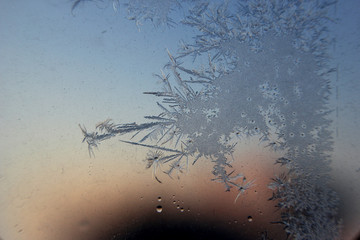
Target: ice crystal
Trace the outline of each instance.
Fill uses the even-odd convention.
[[[148,21],[152,22],[155,26],[159,26],[164,25],[173,26],[175,23],[173,19],[169,16],[172,11],[177,7],[181,6],[179,2],[175,0],[128,0],[124,5],[126,8],[129,20],[135,21],[136,24],[139,28],[144,22]]]
[[[339,232],[339,222],[336,218],[338,202],[338,197],[335,192],[325,185],[321,185],[317,180],[315,180],[312,172],[303,172],[302,169],[292,166],[287,174],[283,174],[275,177],[269,187],[274,190],[273,196],[269,200],[277,200],[277,207],[282,210],[282,220],[276,223],[282,223],[286,232],[290,237],[297,239],[333,239],[338,237]]]
[[[146,22],[150,22],[156,27],[165,25],[171,27],[176,25],[176,23],[170,16],[175,9],[181,8],[181,2],[186,2],[188,1],[166,0],[73,0],[72,9],[71,9],[74,14],[74,10],[79,7],[81,3],[92,2],[96,4],[100,8],[104,8],[111,5],[114,11],[117,12],[120,10],[125,10],[128,20],[134,21],[139,30],[141,26]]]
[[[168,50],[169,62],[157,77],[161,79],[163,86],[162,91],[144,92],[158,97],[160,101],[156,103],[162,111],[159,115],[145,117],[149,122],[142,123],[114,124],[109,119],[97,125],[94,133],[88,133],[85,127],[80,127],[89,146],[89,152],[102,141],[115,136],[133,133],[131,137],[138,140],[122,142],[150,148],[147,158],[147,167],[153,167],[153,176],[161,183],[156,173],[160,166],[167,165],[168,171],[163,171],[171,177],[174,171],[178,174],[188,167],[189,158],[195,165],[200,158],[213,162],[213,181],[223,183],[227,192],[233,187],[239,191],[235,201],[249,188],[253,185],[253,181],[248,181],[243,174],[235,174],[231,164],[234,160],[232,156],[236,143],[244,137],[256,136],[274,151],[281,149],[286,153],[275,162],[287,169],[284,173],[275,177],[269,186],[274,192],[270,200],[275,200],[282,213],[281,223],[289,237],[296,239],[335,239],[339,231],[337,213],[338,198],[330,187],[329,172],[330,153],[332,149],[332,133],[329,129],[331,122],[328,118],[329,109],[327,102],[330,92],[328,76],[332,71],[328,64],[327,50],[329,39],[326,25],[329,20],[327,10],[334,2],[325,0],[319,1],[252,0],[248,1],[236,1],[235,6],[230,2],[207,3],[201,2],[195,3],[182,23],[194,28],[199,32],[190,43],[182,43],[177,54],[173,56]],[[154,15],[161,21],[172,23],[167,17],[151,8],[159,5],[149,1],[138,0],[127,5],[130,15],[134,15],[133,19],[154,21]],[[199,68],[186,66],[190,57],[193,61],[191,66],[197,66],[196,60],[205,55],[208,59],[208,66]],[[161,9],[170,11],[171,5],[176,1],[168,1]]]

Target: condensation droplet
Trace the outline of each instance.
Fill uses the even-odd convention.
[[[159,213],[161,213],[163,209],[161,205],[160,205],[156,207],[156,211]]]
[[[176,204],[176,201],[174,199],[173,204]]]
[[[180,209],[180,206],[178,205],[175,207],[178,209]]]
[[[162,199],[159,195],[158,200],[159,202],[163,200]]]
[[[253,220],[252,216],[248,216],[248,221],[250,222],[254,221]]]
[[[184,212],[184,208],[180,208],[180,212]]]

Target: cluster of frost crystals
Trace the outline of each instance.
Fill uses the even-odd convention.
[[[338,232],[338,222],[336,215],[338,199],[329,186],[329,165],[332,148],[332,134],[329,128],[331,122],[328,118],[329,109],[327,105],[330,89],[327,77],[332,70],[327,65],[328,32],[326,26],[327,17],[326,11],[333,2],[325,1],[241,1],[235,12],[225,3],[212,6],[205,4],[192,10],[183,23],[199,30],[193,42],[182,45],[178,58],[183,59],[189,56],[196,57],[210,53],[212,63],[227,66],[226,71],[212,81],[214,100],[220,110],[218,114],[222,132],[226,136],[231,136],[231,129],[241,135],[259,135],[261,140],[267,141],[270,148],[285,150],[285,156],[276,162],[288,168],[283,178],[274,178],[271,188],[275,190],[272,199],[277,201],[277,206],[283,211],[281,222],[289,236],[298,239],[335,239]]]
[[[144,123],[113,124],[109,119],[97,125],[95,132],[89,134],[83,126],[84,141],[88,143],[90,152],[102,141],[118,135],[131,134],[131,141],[122,142],[149,148],[149,153],[145,159],[147,168],[152,167],[155,179],[160,182],[159,175],[161,171],[172,177],[177,176],[187,169],[189,161],[193,164],[206,160],[213,162],[213,181],[222,183],[227,191],[234,187],[239,191],[235,200],[252,185],[253,181],[247,181],[245,176],[232,170],[232,154],[237,143],[242,137],[256,136],[274,151],[281,149],[285,155],[276,162],[284,167],[285,172],[279,176],[275,176],[269,187],[274,191],[271,200],[275,200],[282,213],[281,223],[289,237],[296,239],[333,239],[337,237],[339,228],[337,213],[338,198],[330,187],[329,170],[330,154],[332,150],[332,134],[329,129],[331,122],[328,118],[329,109],[326,103],[330,93],[328,75],[332,70],[327,65],[328,34],[326,26],[327,10],[332,3],[327,1],[298,0],[253,0],[249,1],[235,1],[235,7],[229,2],[214,4],[198,2],[182,23],[199,30],[192,43],[183,43],[176,56],[169,53],[170,60],[163,72],[156,76],[163,82],[163,89],[144,93],[156,96],[161,100],[157,104],[162,112],[158,115],[145,117],[148,121]],[[199,65],[197,60],[204,56],[208,57],[208,67],[187,67],[189,57],[192,61],[192,66]],[[167,169],[163,170],[165,164]]]
[[[235,59],[238,59],[239,55],[233,50],[239,42],[243,42],[247,43],[249,48],[255,51],[262,49],[262,40],[263,36],[271,32],[277,35],[292,35],[292,43],[296,49],[300,49],[306,52],[310,52],[320,61],[326,57],[326,51],[328,43],[327,30],[323,23],[330,21],[327,15],[327,8],[337,1],[325,0],[320,1],[306,0],[302,1],[294,0],[244,0],[240,1],[236,1],[229,7],[229,1],[219,4],[213,6],[209,3],[199,3],[194,8],[189,10],[190,13],[182,23],[198,29],[200,33],[195,38],[195,42],[190,44],[184,44],[180,56],[186,56],[190,55],[197,56],[214,50],[213,59],[227,60],[228,63]]]
[[[156,27],[163,26],[167,26],[172,27],[178,23],[170,16],[174,13],[174,10],[182,7],[181,3],[192,2],[194,1],[190,0],[183,1],[171,0],[73,0],[72,11],[78,7],[82,3],[88,2],[92,2],[96,4],[99,8],[104,8],[111,5],[115,12],[121,11],[126,12],[127,18],[129,20],[134,21],[139,30],[141,25],[142,25],[146,22],[150,22]]]
[[[144,22],[148,21],[152,22],[155,26],[159,26],[164,25],[173,26],[175,23],[171,17],[170,19],[170,14],[175,8],[179,8],[181,6],[178,1],[174,0],[128,0],[124,5],[127,11],[128,19],[134,21],[138,27],[144,23]]]
[[[313,177],[314,172],[305,172],[300,168],[294,167],[290,167],[288,174],[283,173],[274,177],[272,183],[268,186],[274,190],[273,195],[269,200],[278,200],[276,207],[282,210],[282,219],[276,223],[283,224],[286,232],[291,238],[298,239],[338,239],[339,235],[339,222],[336,218],[339,198],[335,192],[325,185],[326,181],[321,186],[320,181]],[[285,158],[281,158],[277,161],[282,164],[291,160]]]

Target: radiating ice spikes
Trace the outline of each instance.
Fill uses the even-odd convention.
[[[79,126],[84,136],[82,142],[85,142],[86,141],[88,145],[88,150],[90,158],[91,156],[95,157],[95,155],[93,150],[94,146],[96,149],[99,143],[98,137],[97,133],[93,132],[94,133],[88,133],[84,125],[83,128],[79,123]]]
[[[246,180],[246,179],[243,174],[237,174],[233,176],[231,176],[234,172],[236,170],[234,170],[227,174],[219,173],[217,178],[211,179],[211,180],[216,182],[223,183],[225,186],[226,191],[230,191],[231,188],[234,187],[240,188],[242,183],[243,184]],[[242,182],[240,185],[239,183],[238,185],[237,180],[241,178],[242,178]]]
[[[97,129],[98,129],[103,132],[107,132],[109,133],[114,131],[116,126],[112,121],[111,119],[108,119],[104,121],[99,123],[94,127]]]
[[[169,170],[164,172],[166,174],[171,178],[173,178],[172,175],[172,174],[174,170],[176,171],[176,175],[179,180],[181,174],[183,174],[185,169],[183,165],[183,164],[180,163],[180,159],[175,162],[173,162],[170,166]]]
[[[253,186],[254,186],[254,184],[255,180],[252,180],[246,183],[245,183],[247,179],[244,176],[242,182],[240,185],[237,185],[239,193],[237,195],[234,201],[235,204],[237,200],[237,199],[249,189]]]
[[[153,168],[152,173],[153,178],[155,178],[160,184],[161,182],[157,176],[157,169],[160,168],[161,170],[161,166],[163,162],[163,157],[164,155],[162,151],[158,150],[152,151],[154,150],[150,150],[147,155],[147,156],[145,160],[147,163],[146,167],[147,169],[151,167]]]

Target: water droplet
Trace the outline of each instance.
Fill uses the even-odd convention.
[[[176,201],[174,199],[173,204],[176,204]]]
[[[161,205],[160,205],[156,207],[156,211],[159,213],[163,212],[161,211],[163,210]]]
[[[234,220],[234,223],[237,224],[239,222],[236,220]]]
[[[251,222],[253,221],[253,218],[250,216],[248,216],[248,221]]]
[[[180,212],[184,212],[184,208],[180,208]]]
[[[175,207],[178,209],[180,209],[180,206],[178,205]]]
[[[159,202],[163,200],[162,199],[159,195],[158,200]]]

